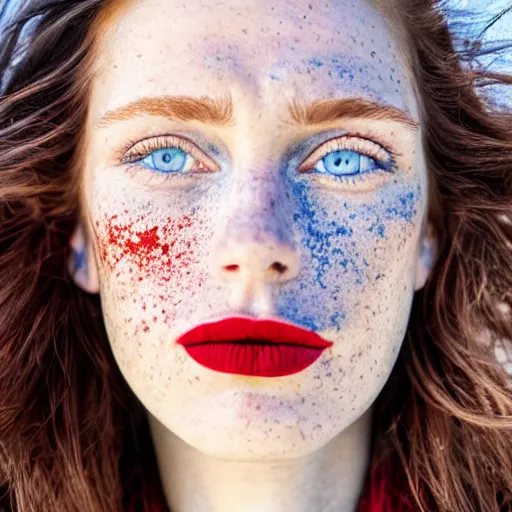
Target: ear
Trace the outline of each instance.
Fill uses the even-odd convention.
[[[94,257],[92,244],[90,242],[89,238],[82,221],[79,221],[71,238],[70,243],[71,250],[68,265],[69,270],[76,284],[85,291],[92,294],[99,293],[99,284],[98,273]]]
[[[416,270],[415,283],[415,291],[422,289],[425,285],[437,260],[437,240],[434,234],[434,230],[430,224],[428,224],[419,242]]]

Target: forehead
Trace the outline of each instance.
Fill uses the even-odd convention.
[[[186,0],[116,0],[96,30],[98,70],[93,90],[99,110],[98,115],[141,97],[159,95],[215,96],[228,93],[235,99],[250,97],[254,105],[264,108],[266,101],[271,106],[283,99],[319,99],[335,97],[361,97],[395,106],[411,113],[415,113],[414,98],[403,50],[399,45],[385,16],[365,0],[329,0],[318,2],[303,0]]]

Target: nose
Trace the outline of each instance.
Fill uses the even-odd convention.
[[[292,204],[283,192],[283,186],[274,179],[260,179],[252,178],[249,183],[236,185],[233,190],[225,214],[225,221],[219,236],[216,252],[216,266],[222,279],[235,283],[284,283],[296,277],[300,266],[300,254],[293,235],[293,219]]]

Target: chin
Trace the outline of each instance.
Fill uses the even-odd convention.
[[[299,425],[280,425],[263,429],[260,424],[252,425],[248,424],[242,427],[241,425],[224,426],[222,435],[217,428],[211,436],[193,437],[185,434],[181,439],[195,449],[204,454],[216,458],[243,461],[261,461],[291,459],[306,456],[314,452],[331,441],[331,437],[306,438]]]
[[[245,390],[241,390],[213,399],[208,406],[204,403],[199,407],[182,408],[180,413],[168,411],[157,411],[156,417],[159,422],[169,433],[203,454],[222,459],[254,461],[291,459],[306,456],[325,446],[358,419],[355,412],[339,411],[335,418],[329,415],[330,406],[319,410],[305,410],[293,402],[283,397],[269,396],[263,393]]]

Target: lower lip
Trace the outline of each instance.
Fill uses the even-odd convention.
[[[268,377],[277,377],[290,375],[300,372],[315,362],[320,356],[324,349],[284,344],[236,343],[213,342],[183,346],[188,354],[198,363],[210,369],[220,372],[247,376]]]

